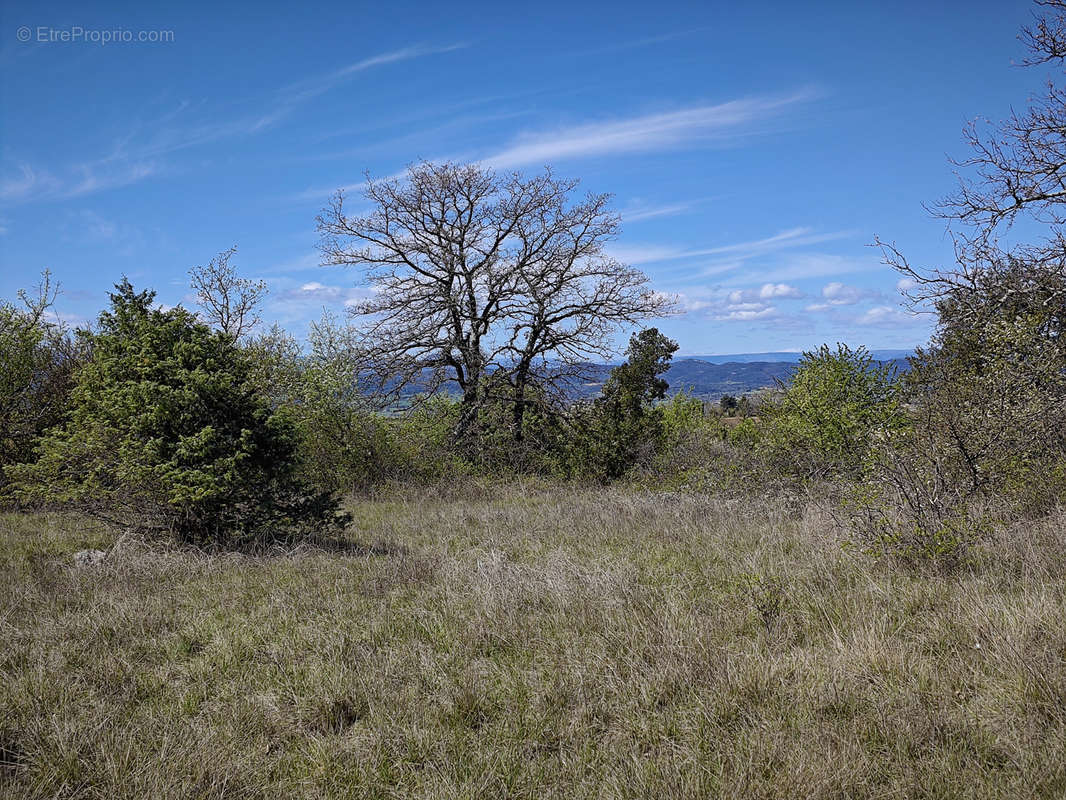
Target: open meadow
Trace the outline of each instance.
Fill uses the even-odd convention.
[[[900,569],[850,546],[830,514],[819,505],[525,482],[439,491],[409,489],[348,502],[355,519],[344,541],[257,554],[150,548],[123,539],[100,565],[75,567],[74,551],[114,546],[114,532],[74,516],[7,514],[0,519],[0,795],[7,798],[338,797],[989,798],[1062,797],[1066,783],[1066,515],[1006,529],[978,547],[966,567],[953,573]]]

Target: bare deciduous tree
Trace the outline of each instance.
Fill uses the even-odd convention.
[[[268,290],[264,281],[255,281],[237,276],[236,269],[229,263],[236,250],[236,246],[222,252],[206,265],[194,267],[190,272],[190,286],[196,293],[197,302],[205,319],[225,333],[237,340],[256,326],[260,321],[258,309]]]
[[[955,262],[945,267],[914,267],[895,246],[877,240],[887,263],[903,273],[908,282],[907,295],[915,306],[936,311],[937,326],[928,347],[917,351],[904,385],[915,412],[905,452],[889,453],[883,465],[887,485],[894,486],[905,500],[915,528],[934,538],[951,527],[948,515],[960,513],[958,503],[989,491],[1011,497],[1028,508],[1040,508],[1062,496],[1061,467],[1066,449],[1066,230],[1066,91],[1049,81],[1044,95],[997,126],[971,124],[967,130],[971,158],[955,162],[961,172],[958,190],[932,208],[933,213],[950,221],[955,245]],[[1066,62],[1066,0],[1042,0],[1047,12],[1020,36],[1031,52],[1026,65]],[[1019,218],[1032,223],[1044,236],[1024,244],[1005,238]],[[917,472],[907,461],[923,464]]]
[[[619,232],[618,218],[608,211],[608,195],[592,195],[570,202],[578,181],[556,179],[549,170],[529,178],[516,173],[500,177],[482,166],[422,163],[409,167],[405,181],[368,179],[364,197],[374,206],[365,216],[347,216],[341,191],[317,219],[324,264],[362,266],[373,295],[353,309],[362,318],[368,358],[396,388],[421,380],[431,393],[452,379],[463,394],[459,435],[469,429],[485,396],[491,373],[493,386],[508,385],[515,403],[515,435],[520,438],[527,389],[533,381],[550,386],[578,373],[589,360],[610,352],[610,333],[621,325],[670,312],[671,299],[650,289],[647,276],[607,256],[603,246]]]
[[[1066,199],[1066,90],[1049,80],[1043,97],[1032,100],[1024,113],[1015,112],[998,126],[981,125],[975,122],[967,126],[966,137],[971,153],[970,157],[954,163],[962,170],[957,191],[933,207],[934,213],[947,219],[962,222],[966,230],[961,239],[968,245],[993,242],[998,233],[1010,227],[1019,214],[1027,214],[1039,221],[1059,226],[1066,222],[1063,210]],[[1066,62],[1066,0],[1038,0],[1050,13],[1038,18],[1033,26],[1023,29],[1020,38],[1030,51],[1026,66]]]
[[[1043,97],[1031,101],[1024,114],[1016,112],[998,126],[969,125],[965,134],[972,156],[954,163],[960,170],[958,190],[931,208],[933,213],[954,223],[955,261],[949,268],[917,269],[892,245],[876,240],[888,263],[906,276],[911,287],[907,294],[917,307],[933,306],[940,316],[941,326],[975,327],[993,317],[1014,318],[1033,313],[1044,320],[1043,336],[1057,341],[1066,328],[1066,157],[1066,90],[1049,81]],[[1019,36],[1031,52],[1024,65],[1036,65],[1066,62],[1066,0],[1037,0],[1047,11]],[[1021,215],[1046,226],[1047,234],[1043,240],[1005,248],[1000,238]]]

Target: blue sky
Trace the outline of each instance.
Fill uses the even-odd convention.
[[[9,3],[0,5],[0,291],[8,299],[49,267],[64,285],[60,311],[69,320],[93,319],[120,276],[156,289],[163,303],[187,302],[187,270],[235,244],[238,269],[270,284],[265,317],[299,333],[326,308],[337,312],[360,291],[357,271],[318,267],[314,218],[334,189],[358,186],[364,174],[393,175],[418,158],[481,161],[499,169],[538,170],[549,163],[560,176],[581,178],[584,190],[613,193],[624,227],[611,252],[648,272],[656,288],[680,294],[686,313],[660,323],[686,354],[806,349],[837,340],[879,348],[911,347],[927,339],[931,321],[902,311],[896,275],[869,245],[875,234],[894,242],[918,264],[945,263],[952,253],[944,225],[921,208],[953,188],[949,155],[965,156],[961,128],[975,116],[998,119],[1039,90],[1048,70],[1011,66],[1025,55],[1015,34],[1033,15],[1030,2],[968,0],[963,2],[833,3],[559,3],[517,4]],[[106,36],[138,38],[142,33],[171,41],[98,41]]]

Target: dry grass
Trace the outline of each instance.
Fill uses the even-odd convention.
[[[0,517],[0,795],[10,797],[168,798],[173,797],[740,797],[1063,797],[1066,793],[1066,515],[1004,535],[968,570],[951,576],[921,575],[878,564],[850,548],[818,508],[783,509],[708,497],[542,487],[509,487],[466,496],[397,495],[354,504],[356,549],[254,556],[153,552],[126,545],[99,568],[73,569],[72,551],[111,543],[112,533],[53,515]]]

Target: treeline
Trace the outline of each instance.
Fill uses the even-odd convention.
[[[353,327],[328,315],[312,326],[303,344],[276,326],[266,333],[229,332],[180,307],[164,310],[151,293],[121,281],[93,329],[67,331],[47,315],[57,290],[46,274],[37,295],[1,305],[3,499],[8,506],[76,509],[138,531],[207,547],[294,539],[337,532],[347,522],[337,498],[394,483],[457,485],[468,479],[536,475],[555,480],[606,482],[620,480],[657,488],[744,493],[814,494],[839,502],[864,545],[906,560],[957,564],[988,528],[1048,512],[1066,493],[1066,366],[1060,336],[1066,281],[1061,271],[1030,264],[1022,284],[1017,260],[1006,270],[988,267],[977,291],[952,279],[940,283],[940,326],[930,346],[918,352],[905,376],[844,345],[805,353],[790,382],[762,399],[739,423],[728,428],[722,414],[738,411],[732,397],[717,410],[681,393],[667,399],[666,371],[677,345],[652,327],[631,337],[624,364],[613,369],[598,398],[560,408],[538,384],[525,392],[521,435],[516,427],[515,398],[505,381],[489,374],[475,415],[468,419],[461,399],[428,395],[400,414],[381,410],[388,397],[366,392],[357,379],[366,369],[366,349]],[[238,294],[242,285],[228,263],[216,261],[208,267],[219,272],[218,292]]]
[[[46,272],[37,296],[0,304],[0,354],[3,366],[3,497],[8,504],[73,507],[146,530],[165,530],[189,541],[223,540],[270,528],[289,536],[297,519],[323,521],[324,497],[367,490],[386,482],[436,483],[473,475],[537,474],[604,481],[621,475],[660,438],[666,382],[660,378],[677,346],[653,328],[631,337],[627,362],[613,370],[599,399],[560,412],[539,384],[527,389],[521,432],[516,427],[515,401],[500,377],[488,375],[475,416],[465,420],[463,402],[447,396],[421,396],[403,413],[382,410],[392,396],[368,391],[358,380],[366,369],[366,351],[354,329],[328,314],[311,326],[307,342],[300,342],[276,325],[260,336],[231,331],[217,318],[207,325],[212,308],[232,307],[241,282],[224,256],[207,267],[217,279],[199,315],[180,307],[164,309],[150,290],[136,290],[125,278],[110,294],[110,308],[101,313],[94,327],[71,331],[48,316],[57,289]]]

